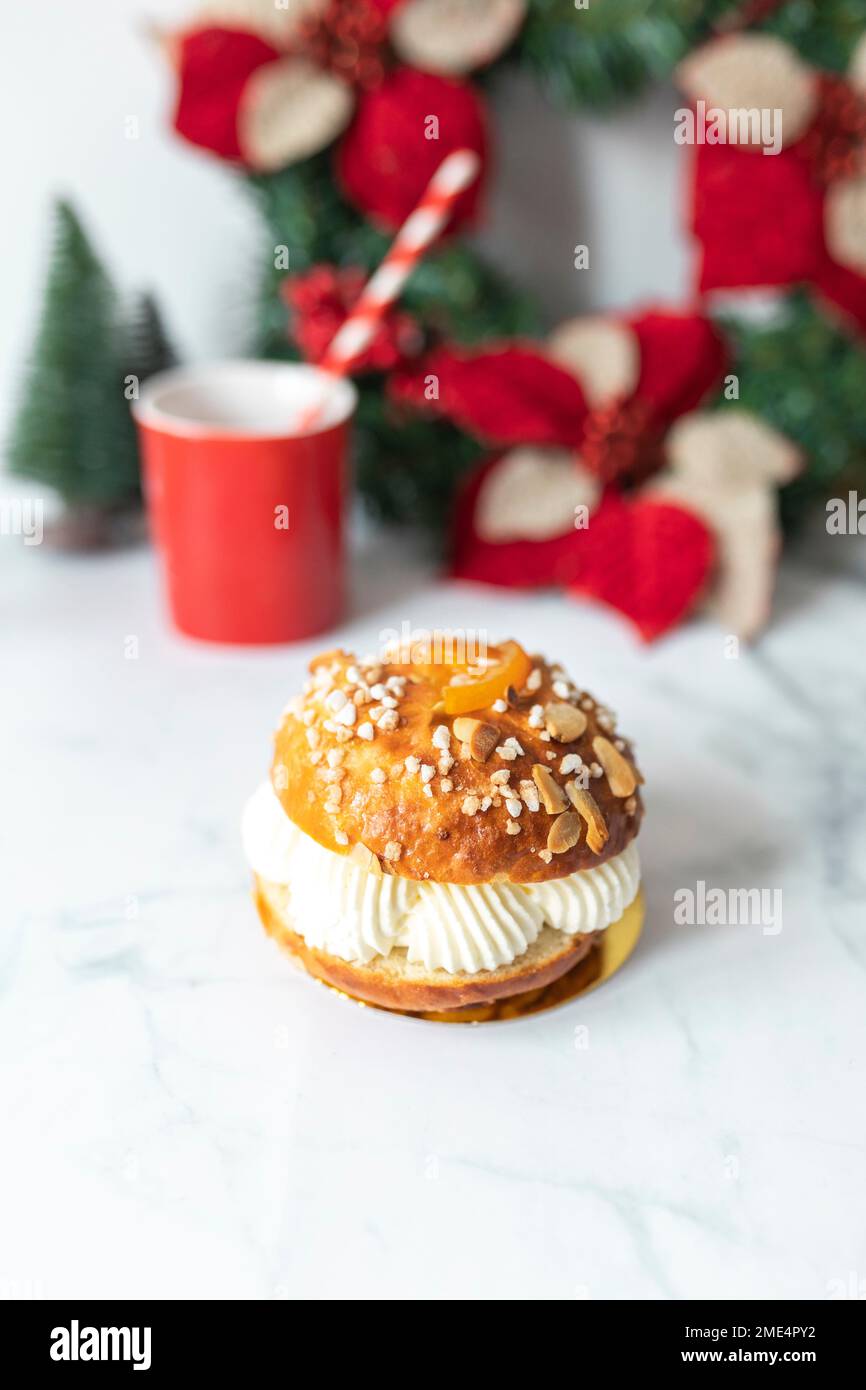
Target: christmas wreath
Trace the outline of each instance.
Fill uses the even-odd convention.
[[[728,631],[753,636],[767,615],[781,526],[827,488],[866,478],[866,346],[866,45],[861,1],[586,0],[210,0],[183,31],[163,38],[178,84],[173,124],[182,137],[237,167],[261,205],[273,246],[261,291],[260,353],[318,361],[440,161],[455,148],[471,148],[481,159],[482,175],[462,197],[439,248],[417,270],[359,366],[358,479],[364,498],[386,519],[437,522],[450,515],[455,574],[500,584],[561,584],[621,609],[647,639],[673,625],[707,590]],[[480,216],[490,176],[491,135],[485,88],[505,64],[532,70],[560,103],[603,107],[672,72],[694,111],[691,227],[700,250],[693,306],[571,321],[543,339],[536,309],[487,266],[464,238]],[[760,138],[724,142],[713,136],[713,113],[736,107],[781,112],[780,152],[768,159]],[[758,317],[722,294],[774,286],[772,310]]]

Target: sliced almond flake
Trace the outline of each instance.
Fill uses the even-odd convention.
[[[541,764],[535,764],[532,769],[533,777],[538,788],[541,799],[547,811],[551,814],[556,814],[567,809],[568,805],[568,799],[564,790],[554,779],[549,769]]]
[[[553,821],[548,834],[547,847],[553,854],[563,853],[572,848],[577,844],[580,838],[582,823],[580,815],[572,811],[565,811]]]
[[[572,742],[577,739],[585,732],[587,725],[587,717],[585,713],[569,703],[561,701],[549,703],[545,709],[545,726],[548,733],[559,742]]]
[[[453,727],[455,737],[459,739],[462,745],[468,747],[472,759],[478,762],[485,762],[495,747],[499,732],[497,726],[474,718],[460,717],[455,719]]]
[[[637,784],[633,768],[618,749],[608,739],[597,735],[593,740],[593,749],[606,774],[609,787],[614,796],[623,798],[632,796]]]
[[[603,814],[589,791],[578,786],[573,780],[565,785],[568,795],[577,812],[586,823],[587,829],[587,845],[593,853],[600,854],[608,839],[609,833]]]

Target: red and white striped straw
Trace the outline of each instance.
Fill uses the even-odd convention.
[[[348,375],[352,365],[369,347],[385,314],[398,297],[417,263],[450,220],[456,201],[477,176],[480,168],[480,158],[473,150],[461,149],[449,154],[436,170],[421,199],[400,230],[381,264],[367,283],[352,312],[337,332],[320,364],[321,369],[336,377]],[[325,404],[324,400],[312,403],[301,416],[300,429],[307,430],[315,423]]]

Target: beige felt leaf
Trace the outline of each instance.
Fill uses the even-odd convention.
[[[539,448],[519,448],[511,451],[487,474],[476,501],[475,527],[481,540],[496,543],[518,540],[544,541],[564,534],[575,525],[575,508],[583,504],[591,511],[598,501],[600,490],[599,482],[580,465],[576,455],[566,450]]]
[[[640,371],[640,349],[637,337],[628,326],[600,317],[586,316],[567,320],[557,327],[548,339],[547,350],[553,360],[577,377],[590,407],[597,408],[632,394],[637,385]]]
[[[337,137],[349,121],[354,105],[352,90],[347,84],[302,58],[286,57],[257,68],[245,85],[238,117],[239,143],[245,163],[260,171],[270,172],[305,158],[323,149]]]
[[[704,607],[716,616],[725,631],[746,640],[754,639],[769,619],[781,541],[775,489],[764,482],[740,489],[714,487],[694,478],[670,473],[660,475],[645,489],[643,495],[649,494],[679,503],[702,517],[713,532],[717,548],[716,576]]]
[[[717,412],[694,412],[675,423],[667,438],[668,471],[654,479],[646,491],[686,505],[702,517],[715,534],[717,546],[717,574],[706,607],[718,617],[725,630],[749,641],[761,630],[769,616],[781,542],[776,487],[794,477],[802,464],[799,451],[786,437],[744,409],[733,409]]]
[[[866,30],[854,48],[848,71],[848,77],[851,84],[861,94],[866,95]]]
[[[837,181],[828,190],[824,211],[826,243],[831,255],[837,262],[862,275],[866,275],[866,176]]]
[[[690,55],[679,65],[677,76],[684,91],[694,100],[702,99],[708,107],[728,111],[781,111],[781,142],[785,147],[796,141],[810,123],[818,108],[820,98],[816,74],[785,41],[768,34],[744,33],[713,40]]]
[[[694,412],[680,418],[667,435],[666,450],[669,466],[673,472],[702,486],[722,490],[736,490],[763,483],[781,484],[791,480],[801,468],[801,454],[788,438],[745,409],[734,408],[715,412]]]
[[[275,0],[205,0],[195,11],[194,28],[209,25],[242,29],[253,32],[278,47],[286,47],[303,21],[325,11],[330,0],[284,0],[279,6]]]
[[[390,29],[391,42],[401,58],[412,66],[434,73],[462,74],[490,63],[508,46],[519,30],[526,14],[526,0],[406,0],[394,13]]]

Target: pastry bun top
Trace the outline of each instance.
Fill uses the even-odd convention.
[[[471,662],[429,661],[418,648],[389,652],[389,659],[358,658],[336,649],[313,660],[303,694],[290,701],[276,735],[272,783],[286,814],[302,831],[336,854],[350,854],[368,870],[455,884],[540,882],[596,866],[622,852],[638,832],[643,810],[632,746],[616,732],[615,715],[574,684],[561,669],[507,641]]]

